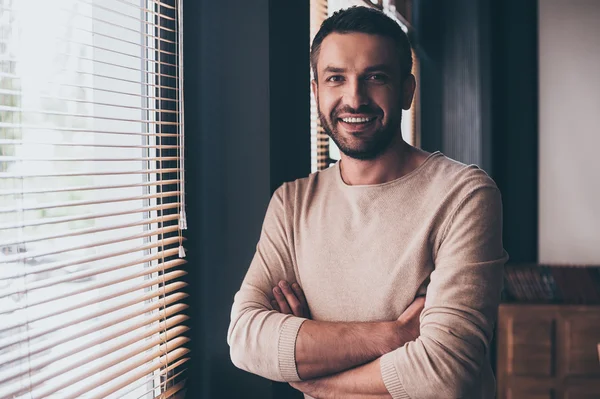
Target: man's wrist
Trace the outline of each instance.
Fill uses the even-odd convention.
[[[408,342],[413,341],[418,336],[418,332],[413,331],[407,323],[398,320],[390,323],[393,330],[392,339],[391,343],[392,347],[390,351],[381,354],[383,355],[399,348],[403,346]]]
[[[396,321],[391,322],[385,322],[384,328],[386,332],[385,336],[388,338],[385,341],[385,345],[381,349],[380,356],[393,351],[404,345],[406,337],[402,324]]]

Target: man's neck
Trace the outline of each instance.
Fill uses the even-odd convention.
[[[357,160],[341,154],[340,168],[341,176],[344,182],[349,185],[369,185],[385,183],[399,178],[409,173],[420,166],[426,159],[429,153],[413,147],[406,143],[400,138],[395,140],[384,153],[380,154],[377,158],[370,160]]]

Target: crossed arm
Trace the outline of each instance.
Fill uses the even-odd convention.
[[[501,201],[497,189],[491,183],[473,187],[456,206],[442,228],[434,256],[435,264],[427,291],[427,304],[420,319],[418,338],[399,337],[398,320],[384,323],[326,323],[295,316],[293,312],[276,311],[269,297],[274,283],[281,281],[296,282],[297,271],[287,233],[290,229],[291,217],[286,211],[281,190],[276,192],[269,207],[255,256],[234,301],[228,337],[232,361],[237,367],[272,380],[289,382],[312,397],[409,397],[429,398],[474,396],[485,397],[492,395],[491,368],[485,366],[501,289],[503,268],[506,258],[501,239]],[[294,305],[287,303],[291,311]]]
[[[291,382],[291,386],[308,395],[319,398],[341,397],[348,398],[387,398],[391,397],[382,380],[379,361],[379,357],[417,338],[419,334],[419,317],[425,302],[424,297],[418,297],[396,321],[375,323],[327,323],[308,320],[303,323],[299,331],[296,343],[295,356],[299,375],[303,381],[299,382]],[[297,283],[289,284],[282,280],[273,290],[274,298],[271,302],[273,309],[282,313],[310,319],[308,307],[303,291]]]

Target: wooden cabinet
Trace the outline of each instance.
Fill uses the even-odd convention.
[[[498,399],[600,399],[600,362],[598,348],[600,341],[600,306],[502,304],[499,310],[498,326],[497,367]]]

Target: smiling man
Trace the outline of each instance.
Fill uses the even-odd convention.
[[[401,133],[401,111],[410,107],[415,88],[410,45],[399,25],[382,13],[359,6],[336,13],[324,22],[311,47],[311,62],[315,78],[312,85],[323,127],[340,149],[341,160],[328,169],[284,185],[276,191],[268,207],[256,253],[233,304],[228,340],[234,365],[275,381],[285,381],[312,398],[494,398],[495,384],[488,356],[507,257],[502,245],[501,200],[497,186],[481,169],[454,161],[437,152],[430,154],[404,143]]]

